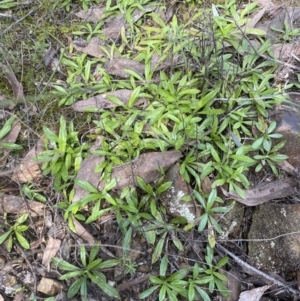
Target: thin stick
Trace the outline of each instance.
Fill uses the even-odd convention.
[[[295,295],[300,295],[300,291],[298,290],[296,290],[290,287],[267,274],[266,274],[252,266],[247,263],[243,261],[225,248],[219,244],[217,244],[217,248],[221,250],[223,252],[228,255],[238,263],[242,267],[252,271],[253,272],[272,282],[277,285],[277,286],[286,288],[287,290]]]

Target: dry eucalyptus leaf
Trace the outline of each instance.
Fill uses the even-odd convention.
[[[112,40],[116,40],[120,37],[122,28],[128,28],[128,25],[129,26],[127,22],[124,14],[123,14],[110,18],[108,18],[105,23],[105,27],[103,30],[104,35],[108,38]],[[153,11],[157,8],[156,7],[152,5],[148,5],[143,7],[143,10],[138,9],[140,8],[135,9],[131,15],[131,18],[133,22],[135,22],[141,18],[145,13]]]
[[[14,98],[19,99],[24,97],[23,86],[17,79],[14,73],[9,67],[5,65],[0,62],[0,69],[2,69],[2,72],[9,82],[12,88],[14,96]]]
[[[146,183],[150,183],[158,179],[161,175],[157,168],[161,168],[166,170],[179,160],[183,155],[178,151],[167,151],[165,152],[151,152],[143,154],[140,157],[133,161],[113,168],[112,172],[111,179],[117,179],[117,184],[116,188],[121,189],[127,187],[138,186],[136,179],[137,176],[143,178]],[[99,184],[98,189],[101,191],[105,186],[106,184],[103,179]]]
[[[93,236],[86,230],[76,218],[72,216],[72,220],[76,230],[76,234],[82,239],[88,243],[92,245],[96,244],[95,243],[95,240]]]
[[[87,10],[88,11],[82,10],[75,14],[78,17],[85,20],[87,22],[92,22],[96,23],[102,20],[103,15],[105,11],[105,8],[98,8],[94,7],[96,8],[90,8]]]
[[[161,62],[161,58],[157,53],[153,53],[153,54],[151,57],[150,63],[151,65],[151,71],[158,71],[167,68],[178,66],[178,65],[183,63],[183,57],[180,55],[176,55],[178,54],[168,56],[167,58],[162,61]]]
[[[23,214],[28,213],[33,217],[37,217],[44,216],[45,206],[41,203],[30,200],[24,200],[23,198],[11,195],[0,194],[0,212],[1,214],[6,213],[10,213],[18,215],[22,215]]]
[[[114,41],[118,39],[120,37],[121,31],[123,27],[125,28],[127,27],[127,23],[124,15],[119,15],[115,17],[107,21],[107,22],[104,29],[103,28],[103,33],[107,38],[112,40]]]
[[[245,205],[250,206],[256,206],[262,204],[266,202],[274,199],[278,199],[293,195],[298,187],[298,183],[297,179],[293,178],[288,178],[284,179],[280,179],[275,181],[250,190],[245,190],[246,199],[242,199],[236,192],[227,192],[221,187],[223,194],[229,199],[234,199],[239,202]]]
[[[109,96],[113,96],[118,98],[122,103],[127,104],[133,92],[132,90],[125,89],[121,89],[119,90],[105,93],[94,96],[89,98],[85,100],[78,101],[72,106],[75,112],[84,112],[89,110],[87,109],[106,109],[115,107],[119,106],[117,104],[111,101],[106,97]],[[136,104],[136,105],[141,103],[139,100]]]
[[[104,156],[94,155],[90,155],[90,156],[84,159],[79,170],[77,178],[88,182],[95,187],[97,187],[98,186],[101,173],[95,173],[94,170],[98,165],[104,161]],[[75,193],[72,202],[76,202],[78,201],[89,194],[89,192],[80,187],[76,184],[74,186]]]
[[[100,58],[104,56],[104,53],[100,48],[101,43],[99,38],[97,37],[92,37],[88,44],[83,46],[79,45],[76,41],[73,41],[74,48],[78,51],[82,52],[94,57]]]
[[[273,285],[265,285],[265,286],[257,288],[247,291],[241,293],[239,298],[238,301],[259,301],[267,289],[268,289]]]
[[[132,60],[123,58],[121,59],[113,59],[105,63],[105,69],[108,74],[118,76],[124,78],[129,78],[130,76],[124,69],[132,70],[133,71],[141,76],[144,72],[145,67],[142,63]]]
[[[61,240],[50,237],[47,242],[46,247],[43,254],[42,263],[44,266],[48,266],[59,250],[61,246]]]
[[[23,183],[29,182],[33,180],[34,179],[38,178],[41,173],[40,167],[38,163],[37,162],[37,158],[44,149],[43,140],[41,137],[38,141],[36,146],[31,149],[21,161],[18,168],[15,170],[12,176],[12,180]]]
[[[279,44],[275,44],[271,46],[275,56],[275,58],[279,59],[283,61],[287,61],[291,58],[291,54],[295,55],[296,56],[300,55],[300,43],[296,41],[296,42],[291,43]]]

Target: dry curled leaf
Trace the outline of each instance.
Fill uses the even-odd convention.
[[[265,291],[271,287],[271,285],[267,285],[262,287],[257,288],[247,291],[241,293],[239,298],[238,301],[259,301],[264,293],[265,293]]]
[[[143,73],[145,68],[144,64],[141,63],[133,60],[123,58],[121,59],[113,59],[105,63],[105,69],[108,74],[118,76],[124,78],[128,78],[131,76],[124,70],[126,69],[134,71],[136,73],[141,76]]]
[[[94,170],[99,164],[103,162],[105,158],[102,156],[91,154],[90,156],[84,159],[80,167],[77,178],[85,181],[89,183],[95,187],[97,187],[100,179],[101,173],[95,173]],[[76,202],[78,201],[89,194],[89,192],[80,187],[76,184],[74,186],[75,193],[72,202]],[[91,148],[93,150],[97,149],[100,145],[102,143],[97,141]]]
[[[42,263],[44,266],[48,266],[48,265],[55,256],[59,250],[61,246],[61,240],[59,239],[55,239],[51,237],[50,237],[47,242],[46,247],[43,254]]]
[[[274,199],[278,199],[286,197],[291,195],[295,193],[297,186],[298,188],[298,183],[297,179],[293,178],[288,178],[284,179],[280,179],[253,189],[248,190],[244,190],[246,197],[245,199],[241,198],[236,192],[227,192],[221,187],[223,194],[229,199],[234,199],[243,204],[249,206],[256,206],[264,203]]]
[[[24,200],[23,198],[16,196],[10,195],[0,194],[0,212],[1,214],[6,213],[10,213],[20,215],[30,212],[28,213],[33,217],[37,217],[44,216],[45,206],[41,203],[30,200]]]
[[[179,160],[183,155],[178,151],[167,151],[165,152],[152,152],[143,154],[137,159],[131,162],[113,168],[111,178],[113,179],[117,179],[117,184],[116,188],[121,189],[127,187],[137,186],[136,177],[138,176],[144,179],[145,183],[150,183],[158,179],[162,174],[157,170],[160,168],[166,170]],[[101,190],[105,187],[106,184],[103,179],[99,184],[98,189]]]
[[[91,56],[95,57],[100,58],[104,56],[104,52],[100,49],[101,42],[99,38],[97,37],[93,37],[87,44],[85,43],[82,45],[78,43],[76,42],[78,41],[73,41],[73,45],[76,50],[81,52],[86,53]]]
[[[37,162],[37,158],[44,149],[43,141],[43,137],[39,139],[36,146],[31,149],[21,161],[18,168],[15,170],[12,176],[12,180],[23,183],[29,182],[36,178],[38,178],[41,173],[40,167],[38,163]]]
[[[119,90],[105,93],[94,96],[89,98],[85,100],[77,101],[73,106],[74,111],[80,112],[84,112],[90,110],[88,109],[94,110],[95,108],[99,110],[100,109],[106,109],[115,107],[119,106],[117,104],[113,102],[108,99],[109,96],[117,97],[120,101],[126,105],[128,102],[133,92],[132,90],[125,89],[121,89]],[[142,101],[141,99],[140,101],[136,102],[136,106],[137,105],[144,101]]]

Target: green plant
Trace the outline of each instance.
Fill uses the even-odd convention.
[[[116,289],[112,286],[108,284],[105,276],[103,272],[107,269],[111,268],[119,264],[119,260],[108,260],[103,262],[101,258],[97,258],[99,251],[99,246],[93,246],[88,255],[85,247],[81,245],[80,250],[81,267],[78,267],[63,260],[54,257],[51,261],[61,269],[68,272],[59,278],[61,280],[72,279],[76,279],[71,285],[68,290],[68,298],[72,298],[80,291],[81,300],[86,301],[88,296],[87,291],[87,284],[89,280],[96,285],[106,294],[111,297],[119,299],[120,298],[119,294]]]
[[[173,301],[178,300],[177,295],[179,294],[185,297],[186,293],[186,287],[188,283],[186,280],[182,280],[188,275],[188,269],[182,269],[174,273],[169,276],[166,276],[168,265],[168,256],[166,255],[161,259],[159,276],[151,276],[149,279],[150,283],[154,285],[143,292],[139,296],[140,299],[144,299],[153,294],[157,290],[159,290],[158,300],[163,301],[167,298]]]
[[[285,155],[277,153],[284,145],[286,141],[281,141],[276,145],[272,147],[272,140],[277,138],[277,139],[282,137],[282,134],[278,133],[273,133],[276,127],[276,121],[271,122],[269,126],[266,123],[261,117],[256,124],[257,128],[262,135],[253,142],[252,147],[255,150],[259,150],[260,154],[254,156],[254,159],[258,160],[260,163],[256,166],[255,171],[258,172],[263,168],[266,163],[268,163],[274,173],[274,174],[278,176],[278,172],[276,167],[273,163],[280,163],[289,158]]]
[[[284,21],[283,28],[284,29],[280,29],[272,26],[270,28],[274,31],[280,33],[278,40],[282,40],[285,42],[290,42],[294,40],[296,38],[294,37],[299,37],[300,33],[300,30],[297,28],[292,29],[291,26],[288,21]]]
[[[1,157],[1,156],[5,156],[5,151],[17,150],[21,150],[22,148],[23,147],[19,145],[14,143],[9,142],[5,142],[1,141],[12,129],[14,127],[14,123],[16,118],[15,116],[11,116],[4,124],[1,129],[0,132],[0,159]]]
[[[42,169],[45,175],[50,174],[55,177],[54,184],[55,189],[58,190],[62,189],[61,184],[66,184],[71,180],[78,171],[81,163],[84,157],[84,153],[89,148],[89,144],[80,142],[78,138],[78,133],[74,129],[73,121],[69,122],[69,126],[67,127],[65,118],[61,115],[60,122],[59,135],[45,126],[42,127],[45,135],[45,149],[38,157],[39,161],[43,162]]]
[[[228,207],[216,207],[217,203],[223,203],[223,200],[217,196],[217,194],[216,189],[212,189],[206,201],[200,193],[194,190],[194,195],[196,199],[200,204],[204,212],[201,216],[200,218],[200,222],[198,228],[198,232],[202,232],[207,226],[209,230],[208,239],[211,246],[212,247],[214,247],[215,243],[214,228],[219,234],[222,231],[220,226],[216,220],[215,219],[215,214],[228,212],[230,208]],[[212,230],[211,227],[213,228]]]
[[[0,4],[0,9],[9,9],[18,5],[18,2],[13,0],[2,0]]]
[[[13,226],[10,226],[6,220],[5,224],[10,227],[8,231],[0,236],[0,244],[7,240],[7,248],[8,252],[10,252],[12,248],[13,244],[14,237],[15,237],[22,247],[26,249],[30,249],[30,247],[29,243],[22,233],[29,229],[27,225],[21,225],[27,220],[28,216],[28,214],[24,214],[18,218]]]
[[[212,277],[211,281],[208,282],[208,286],[209,290],[212,293],[216,287],[218,290],[223,296],[227,297],[230,295],[229,294],[228,290],[224,284],[224,281],[227,281],[227,277],[224,275],[218,272],[218,268],[219,269],[226,265],[228,261],[228,257],[224,257],[221,259],[215,264],[213,263],[214,261],[214,249],[208,246],[207,245],[205,259],[206,263],[205,274]]]

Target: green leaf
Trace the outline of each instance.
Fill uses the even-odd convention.
[[[15,231],[15,234],[18,241],[22,247],[26,249],[30,249],[30,245],[26,238],[22,236],[19,232]]]
[[[117,259],[110,259],[112,260],[107,260],[103,262],[101,262],[100,266],[99,264],[99,269],[104,269],[111,268],[119,264],[121,262]]]
[[[52,258],[52,262],[60,268],[67,271],[76,271],[81,270],[76,266],[71,264],[61,259],[56,258]]]
[[[91,274],[89,274],[89,278],[106,294],[110,297],[111,297],[115,298],[120,299],[120,296],[118,292],[115,288],[103,281],[100,281],[98,278]]]
[[[77,277],[81,276],[85,274],[85,270],[79,270],[75,271],[72,271],[65,274],[59,277],[60,280],[64,280]]]
[[[216,189],[212,189],[212,191],[211,191],[207,200],[206,206],[206,210],[210,210],[212,207],[216,199],[217,195]]]
[[[12,234],[10,235],[9,236],[7,242],[7,248],[8,252],[10,252],[12,248],[13,244],[13,238]]]
[[[51,142],[54,141],[52,142],[57,142],[58,144],[59,140],[59,137],[53,132],[47,128],[48,127],[43,126],[43,130],[46,136]]]
[[[170,276],[167,279],[168,282],[173,282],[184,279],[188,273],[189,271],[189,269],[185,268],[187,269],[181,269],[178,271],[174,273]]]
[[[125,234],[123,241],[123,246],[122,246],[123,248],[124,256],[127,256],[130,250],[131,243],[132,237],[132,227],[129,227],[129,228]]]
[[[168,256],[166,255],[165,254],[161,260],[160,266],[160,270],[159,275],[164,277],[166,274],[166,273],[168,266]]]
[[[97,258],[99,259],[95,259],[94,261],[90,261],[89,259],[89,263],[86,268],[89,271],[95,268],[100,269],[101,269],[100,265],[102,261],[102,259],[101,258]]]
[[[193,190],[193,192],[196,198],[204,209],[206,206],[205,202],[203,198],[200,194],[198,194],[200,193],[195,190]]]
[[[27,230],[28,230],[28,226],[24,225],[20,225],[16,227],[15,230],[15,231],[19,232],[23,232]]]
[[[169,182],[166,182],[159,186],[157,190],[158,195],[159,195],[169,189],[172,184],[172,181],[167,181]]]
[[[77,294],[80,289],[83,279],[81,278],[78,279],[72,283],[68,290],[68,298],[72,298],[73,297]]]
[[[216,89],[210,92],[200,99],[199,103],[196,105],[195,112],[196,112],[202,108],[206,106],[207,103],[213,99],[218,92],[218,89]]]
[[[2,244],[8,237],[13,231],[13,229],[10,229],[9,231],[5,233],[0,236],[0,244]]]
[[[87,279],[85,275],[82,279],[81,287],[80,288],[80,292],[81,300],[83,301],[87,301]]]
[[[0,139],[4,138],[11,130],[11,128],[12,124],[15,119],[15,117],[13,116],[11,117],[7,120],[3,126],[0,131]]]
[[[158,242],[156,246],[152,255],[152,264],[154,264],[161,256],[162,251],[165,240],[167,233],[164,233],[162,237]]]
[[[167,288],[166,284],[163,284],[159,292],[159,301],[165,301],[166,294],[167,290]]]
[[[128,107],[131,108],[133,107],[138,99],[141,89],[141,86],[139,86],[135,88],[130,97],[128,103]]]
[[[98,254],[100,249],[98,245],[96,245],[92,247],[89,255],[89,262],[93,262]]]
[[[227,264],[229,260],[229,258],[227,257],[222,257],[224,258],[220,259],[216,265],[219,269],[220,268]]]
[[[86,250],[85,246],[81,246],[80,249],[80,255],[81,261],[84,267],[88,266],[87,265],[86,258]]]
[[[209,214],[205,213],[201,216],[200,222],[198,227],[198,231],[200,232],[204,230],[207,224],[208,220],[208,215]]]
[[[194,283],[192,282],[189,283],[188,292],[188,299],[189,301],[193,301],[195,296],[195,292]]]
[[[252,145],[252,148],[255,150],[259,148],[262,144],[264,140],[264,137],[261,137],[255,141]]]
[[[86,181],[82,179],[77,178],[76,180],[75,178],[75,184],[78,185],[78,186],[86,191],[93,193],[95,193],[99,194],[99,192],[93,185]]]
[[[157,285],[153,286],[149,288],[143,292],[139,294],[139,298],[141,299],[144,299],[150,296],[151,294],[152,296],[152,293],[160,287],[160,285]]]
[[[16,222],[17,224],[21,224],[25,222],[27,220],[28,216],[27,212],[26,214],[24,214],[20,217],[18,218]]]
[[[262,30],[263,29],[253,28],[245,28],[244,30],[244,34],[249,35],[261,36],[265,36],[266,35],[266,31]]]
[[[61,153],[65,153],[66,150],[67,138],[66,121],[63,115],[60,118],[60,125],[58,141],[59,151],[60,149]]]

